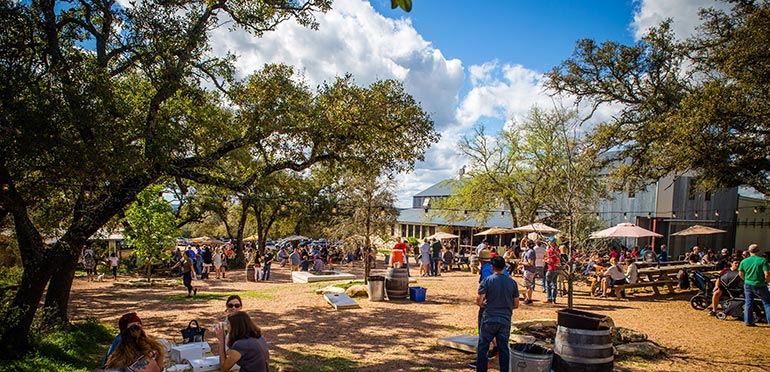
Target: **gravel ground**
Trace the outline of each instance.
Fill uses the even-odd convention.
[[[269,343],[273,370],[288,364],[304,371],[470,371],[467,365],[475,356],[438,345],[437,338],[462,334],[475,334],[477,311],[474,301],[478,277],[466,271],[452,271],[435,278],[418,278],[417,285],[427,288],[427,301],[420,303],[401,301],[370,302],[367,298],[357,298],[360,308],[336,311],[313,291],[331,283],[291,284],[289,268],[275,265],[269,282],[246,282],[244,270],[228,273],[227,278],[193,282],[200,287],[196,299],[185,299],[186,291],[183,286],[142,288],[115,287],[110,279],[103,282],[88,282],[83,278],[76,278],[72,290],[70,311],[74,320],[90,317],[112,324],[125,312],[137,310],[150,336],[180,341],[179,330],[194,318],[207,328],[224,318],[224,299],[235,292],[243,297],[245,309],[262,329]],[[649,360],[635,358],[615,361],[617,371],[770,371],[770,327],[764,324],[750,328],[737,320],[718,320],[690,307],[688,300],[694,292],[667,294],[638,293],[621,300],[590,298],[586,286],[577,285],[575,295],[575,309],[610,315],[617,326],[634,329],[648,334],[649,338],[668,349],[667,356]],[[555,305],[538,303],[546,298],[544,293],[536,292],[534,306],[523,306],[513,312],[513,321],[556,317],[556,311],[567,306],[564,298]],[[342,269],[363,278],[362,267]],[[216,340],[213,333],[207,331],[207,340],[215,351]],[[380,260],[373,274],[385,274]]]

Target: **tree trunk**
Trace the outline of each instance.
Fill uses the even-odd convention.
[[[77,264],[78,256],[69,252],[60,252],[56,256],[55,260],[59,263],[53,272],[48,285],[48,289],[46,293],[44,307],[49,309],[50,313],[47,314],[51,320],[60,320],[64,322],[68,322],[68,307],[71,289]]]

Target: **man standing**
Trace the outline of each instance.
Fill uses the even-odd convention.
[[[433,237],[431,247],[431,257],[430,276],[440,276],[440,265],[442,245],[436,238]]]
[[[766,259],[759,255],[759,249],[757,244],[750,244],[749,249],[750,257],[742,260],[738,268],[739,274],[744,283],[744,294],[745,298],[744,309],[744,321],[747,326],[754,326],[755,322],[753,308],[753,302],[755,297],[761,299],[764,307],[766,318],[770,326],[770,291],[767,286],[770,281],[770,268]]]
[[[296,248],[294,248],[292,253],[289,255],[289,259],[291,267],[291,271],[299,271],[300,261],[301,256],[300,258],[299,250]]]
[[[486,308],[483,315],[477,348],[476,370],[484,372],[488,370],[488,359],[487,352],[493,339],[500,345],[504,346],[499,348],[499,365],[500,371],[509,371],[510,350],[505,346],[509,345],[512,311],[519,307],[519,291],[515,281],[503,273],[505,261],[500,255],[492,258],[491,263],[494,274],[482,280],[479,286],[476,302],[478,306]]]
[[[532,294],[535,284],[535,279],[537,267],[535,266],[536,256],[534,249],[534,241],[527,241],[527,249],[524,253],[522,259],[521,268],[523,275],[523,284],[525,289],[526,297],[524,304],[529,305],[533,304],[532,298]]]
[[[265,254],[263,258],[262,274],[261,281],[265,281],[269,280],[271,267],[272,262],[274,257],[270,249],[267,249]]]
[[[487,248],[488,244],[488,240],[486,239],[485,239],[477,246],[476,251],[476,255],[479,255],[481,251],[482,250]]]

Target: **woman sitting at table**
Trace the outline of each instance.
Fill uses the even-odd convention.
[[[611,257],[610,262],[611,266],[604,272],[602,282],[602,295],[599,296],[599,298],[605,298],[607,293],[607,289],[614,286],[618,285],[627,284],[628,282],[625,274],[618,264],[617,259]]]
[[[106,371],[124,371],[147,372],[160,372],[163,370],[164,348],[160,343],[147,336],[140,325],[132,325],[124,330],[121,334],[121,339],[117,346],[106,362]]]
[[[268,346],[260,330],[245,312],[237,311],[228,316],[228,323],[230,331],[226,342],[225,337],[225,328],[227,327],[224,323],[220,323],[214,326],[214,331],[218,340],[220,371],[230,371],[234,364],[238,364],[241,372],[265,372],[269,371],[269,357]]]

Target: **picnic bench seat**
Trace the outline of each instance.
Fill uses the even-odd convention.
[[[639,282],[631,284],[626,284],[618,285],[608,288],[612,290],[616,298],[621,298],[621,296],[625,297],[624,289],[641,288],[651,288],[656,295],[660,294],[658,287],[666,286],[671,294],[674,292],[674,286],[678,282],[675,280],[660,280],[662,281],[648,282]]]

